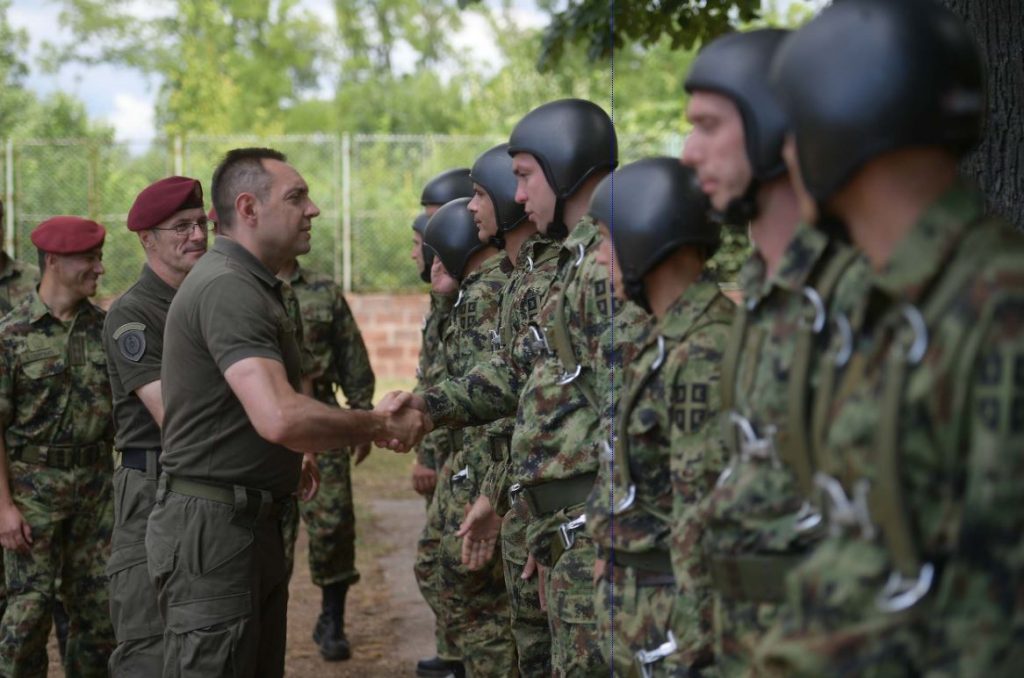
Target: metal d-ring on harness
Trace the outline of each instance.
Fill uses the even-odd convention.
[[[575,535],[577,531],[584,528],[586,524],[586,514],[584,513],[576,518],[561,524],[559,527],[559,533],[562,544],[565,550],[571,549],[575,542]]]
[[[603,410],[602,401],[598,398],[590,383],[584,380],[578,380],[583,370],[583,366],[575,356],[570,336],[566,314],[566,302],[568,289],[578,272],[585,258],[587,250],[583,243],[578,243],[576,259],[571,263],[560,290],[553,318],[552,332],[555,351],[562,368],[562,373],[557,382],[560,385],[567,385],[575,382],[591,406],[600,414]]]
[[[667,631],[667,640],[656,648],[649,650],[644,649],[637,651],[635,655],[636,663],[639,667],[642,678],[651,678],[653,674],[651,666],[674,653],[678,648],[677,642],[671,630]]]

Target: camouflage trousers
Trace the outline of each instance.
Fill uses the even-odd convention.
[[[355,584],[361,578],[355,566],[355,520],[351,482],[350,455],[348,450],[317,455],[317,460],[321,476],[321,484],[317,495],[311,502],[298,502],[298,511],[290,512],[282,522],[290,575],[294,558],[294,547],[298,534],[299,516],[305,524],[309,539],[308,557],[312,582],[320,588],[334,583]]]
[[[107,674],[107,664],[115,643],[109,615],[109,603],[104,570],[110,551],[110,538],[113,519],[109,457],[94,466],[60,469],[16,461],[9,463],[11,492],[16,505],[31,528],[33,542],[28,555],[10,551],[5,554],[4,567],[8,594],[7,605],[0,628],[0,676],[46,676],[48,661],[46,647],[49,635],[58,577],[69,618],[69,630],[64,669],[67,676],[101,676]]]
[[[148,573],[145,539],[148,519],[156,500],[157,480],[147,478],[143,471],[121,467],[114,473],[113,491],[114,499],[114,524],[111,543],[111,553],[106,570],[109,581],[110,615],[118,645],[110,657],[109,668],[112,677],[160,676],[163,666],[163,624],[157,601],[156,592]]]
[[[546,570],[546,591],[547,613],[551,629],[552,665],[552,675],[559,678],[608,677],[609,668],[601,652],[597,624],[593,578],[593,570],[596,557],[596,546],[584,532],[576,531],[574,546],[561,554],[551,567]]]
[[[510,622],[518,660],[519,674],[525,678],[551,675],[551,634],[546,612],[541,609],[538,574],[527,580],[523,580],[522,576],[528,556],[526,533],[528,510],[522,500],[513,503],[511,508],[504,516],[500,535],[505,584],[510,608]]]
[[[164,636],[164,678],[188,676],[283,676],[284,669],[288,590],[280,516],[245,520],[246,508],[157,489],[157,502],[149,519],[146,538],[149,573],[157,589],[159,606],[166,625]]]
[[[754,653],[755,649],[776,618],[781,606],[777,603],[737,600],[716,593],[714,604],[714,629],[716,664],[721,675],[727,677],[740,677],[748,675],[752,669]]]
[[[654,579],[659,583],[649,584],[644,582],[645,575],[630,567],[608,565],[605,575],[596,586],[595,599],[602,653],[609,667],[613,668],[615,676],[638,678],[644,676],[682,678],[715,675],[709,672],[691,668],[681,652],[688,624],[693,622],[682,608],[683,600],[677,593],[674,582],[665,583],[660,576]],[[680,646],[677,651],[655,661],[644,662],[636,656],[638,652],[656,650],[669,640],[669,631]]]
[[[439,492],[436,487],[427,505],[426,521],[418,541],[414,567],[414,575],[421,594],[435,615],[435,637],[437,656],[446,660],[460,660],[456,644],[446,627],[446,620],[440,598],[440,580],[437,575],[440,565],[439,552],[442,533],[437,501]]]
[[[469,571],[461,562],[462,539],[456,535],[467,507],[478,495],[476,479],[480,471],[470,468],[467,475],[454,476],[460,471],[462,454],[454,454],[442,469],[435,492],[441,524],[438,573],[440,597],[446,620],[446,627],[471,678],[486,678],[492,676],[513,677],[518,675],[516,654],[510,621],[508,598],[505,586],[500,549],[487,567],[477,571]]]

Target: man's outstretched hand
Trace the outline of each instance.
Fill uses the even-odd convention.
[[[462,562],[471,571],[479,570],[489,563],[494,555],[503,517],[494,511],[489,500],[486,496],[480,496],[472,506],[467,506],[464,518],[456,535],[463,538],[461,553]]]
[[[385,426],[386,437],[377,441],[376,445],[400,452],[406,452],[414,446],[429,432],[433,429],[433,423],[426,413],[426,404],[423,399],[410,393],[395,391],[389,393],[377,404],[375,411],[386,415]]]

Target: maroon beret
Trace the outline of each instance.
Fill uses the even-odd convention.
[[[103,244],[106,232],[103,226],[93,221],[75,216],[55,216],[41,223],[32,231],[30,237],[33,244],[41,251],[56,254],[71,254],[89,251]]]
[[[127,226],[130,231],[139,231],[151,229],[173,216],[176,212],[186,209],[204,207],[202,186],[198,180],[185,177],[173,176],[158,181],[145,188],[137,197],[128,215]]]

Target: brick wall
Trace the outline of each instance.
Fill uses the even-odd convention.
[[[429,308],[429,296],[425,294],[350,294],[346,297],[362,333],[376,377],[380,379],[395,379],[414,380],[420,347],[422,321]]]

